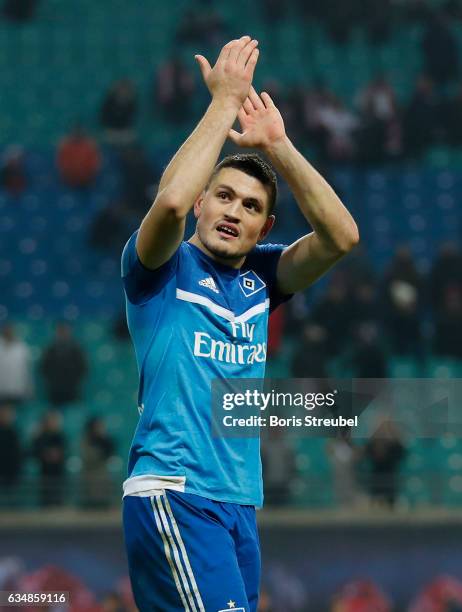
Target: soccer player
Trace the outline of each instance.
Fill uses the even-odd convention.
[[[262,505],[261,467],[258,437],[235,438],[211,436],[211,382],[213,378],[264,377],[268,313],[295,292],[309,286],[359,241],[355,222],[328,184],[292,145],[285,132],[283,120],[268,93],[257,94],[251,85],[258,56],[257,41],[245,36],[224,46],[213,69],[204,56],[195,56],[213,100],[201,120],[163,173],[156,199],[136,232],[129,239],[122,256],[122,274],[126,295],[127,317],[139,368],[139,421],[129,455],[128,478],[124,484],[124,530],[132,587],[139,611],[255,612],[258,601],[260,558],[255,509]],[[229,156],[216,165],[222,148],[228,136],[239,146],[262,150],[289,186],[313,231],[286,248],[280,245],[260,244],[273,226],[277,189],[275,171],[255,153]],[[192,207],[197,221],[194,236],[184,242],[185,218]],[[231,129],[237,118],[243,132]]]

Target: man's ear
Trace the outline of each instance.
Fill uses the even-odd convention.
[[[200,215],[202,209],[204,198],[205,192],[202,192],[201,194],[196,200],[194,204],[194,215],[196,219],[198,219]]]
[[[264,239],[268,235],[272,228],[275,222],[275,217],[274,215],[270,215],[266,220],[264,225],[259,235],[258,241],[260,241]]]

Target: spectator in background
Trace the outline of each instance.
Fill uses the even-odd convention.
[[[372,323],[378,325],[381,317],[380,314],[380,306],[377,298],[375,286],[370,282],[364,281],[354,287],[352,294],[352,324],[353,330],[362,323]]]
[[[112,498],[112,490],[109,472],[108,471],[108,462],[114,452],[114,441],[107,435],[105,424],[102,418],[98,417],[91,417],[86,423],[83,437],[81,443],[82,471],[81,470],[82,498],[82,504],[88,508],[102,508],[107,507],[111,504]]]
[[[294,378],[313,378],[322,379],[327,378],[327,371],[326,367],[327,357],[327,349],[326,344],[327,336],[325,328],[320,325],[313,323],[306,323],[303,328],[302,335],[298,337],[298,342],[293,354],[291,366],[291,376]]]
[[[28,21],[32,19],[35,15],[36,9],[38,4],[38,0],[5,0],[3,8],[3,13],[8,19],[19,22]]]
[[[462,359],[462,287],[454,287],[449,287],[444,291],[442,307],[438,311],[436,319],[434,339],[434,350],[439,356]]]
[[[208,46],[220,46],[228,34],[228,29],[221,15],[213,8],[209,7],[200,10],[196,7],[186,11],[179,25],[176,36],[178,44],[184,46],[185,43],[191,43],[194,45],[198,43]]]
[[[6,403],[0,404],[0,506],[7,505],[15,505],[14,495],[16,486],[19,480],[22,464],[22,453],[19,435],[15,425],[16,412],[13,405]]]
[[[83,129],[80,125],[76,125],[71,131],[71,133],[63,138],[59,144],[56,162],[61,179],[65,183],[73,188],[79,188],[88,186],[93,183],[101,168],[101,158],[98,146],[95,140],[85,133]]]
[[[430,274],[429,291],[434,314],[438,315],[439,313],[447,303],[447,292],[452,289],[456,289],[462,292],[462,254],[457,244],[450,242],[446,242],[440,249],[438,254],[434,261]]]
[[[2,165],[0,173],[0,186],[13,196],[17,196],[23,192],[27,186],[27,181],[24,160],[24,153],[22,147],[14,145],[7,148],[2,159]]]
[[[287,504],[289,500],[292,480],[295,475],[295,453],[285,436],[284,428],[280,427],[271,427],[268,431],[268,436],[262,440],[262,463],[264,475],[265,490],[264,492],[266,505],[275,506],[283,506]]]
[[[61,505],[63,501],[65,470],[65,441],[64,434],[62,430],[62,422],[61,415],[55,411],[49,411],[44,416],[39,424],[38,430],[32,441],[32,454],[38,462],[40,470],[39,493],[40,504],[44,507]]]
[[[375,286],[377,275],[374,265],[364,246],[360,244],[351,255],[340,264],[342,271],[346,276],[350,293],[356,298],[355,292],[359,291],[358,287],[364,285],[371,287],[375,297]],[[338,187],[336,191],[341,191]]]
[[[307,300],[307,295],[303,292],[298,292],[291,300],[284,305],[286,306],[285,313],[285,335],[295,340],[300,340],[300,329],[304,326],[305,322],[309,315],[309,310]]]
[[[311,316],[312,322],[317,324],[327,330],[326,349],[328,357],[336,356],[343,348],[347,342],[354,314],[352,301],[348,295],[345,280],[335,274],[331,276],[331,280],[326,292],[323,297],[314,307]]]
[[[407,246],[399,247],[384,277],[384,311],[385,325],[390,343],[391,350],[400,355],[420,356],[421,350],[420,307],[422,282],[411,253]]]
[[[123,149],[120,155],[120,170],[125,204],[129,209],[138,214],[144,215],[147,209],[154,199],[155,183],[155,173],[143,147],[139,144],[134,144]]]
[[[351,161],[355,154],[355,133],[359,126],[359,121],[352,111],[347,109],[343,102],[332,93],[325,105],[318,110],[318,127],[323,137],[321,143],[321,149],[322,161],[339,162]]]
[[[442,11],[436,11],[430,18],[422,40],[422,47],[424,62],[424,71],[440,88],[459,76],[459,56],[457,40],[451,29],[447,15]]]
[[[357,98],[357,102],[361,115],[361,128],[359,134],[359,157],[365,163],[378,163],[398,157],[402,150],[401,137],[401,129],[397,102],[394,90],[384,75],[378,75],[360,92]]]
[[[370,467],[370,471],[368,485],[368,490],[372,500],[377,502],[384,503],[391,508],[394,506],[398,492],[398,477],[399,467],[405,456],[406,450],[401,440],[399,432],[395,424],[388,417],[381,422],[373,435],[364,448],[363,455],[369,463]]]
[[[419,356],[421,347],[421,336],[418,295],[416,288],[405,281],[395,280],[389,284],[387,306],[385,313],[385,325],[389,341],[393,352],[399,355]]]
[[[294,85],[288,88],[282,88],[281,83],[277,78],[269,78],[264,81],[262,85],[262,91],[266,91],[277,105],[284,117],[286,128],[291,135],[296,140],[303,140],[305,136],[301,127],[300,123],[303,112],[304,85]]]
[[[332,470],[333,486],[336,504],[342,509],[343,508],[354,506],[359,500],[359,491],[357,483],[355,470],[357,458],[357,451],[350,441],[342,437],[328,439],[326,448],[330,465]]]
[[[351,361],[354,371],[354,378],[387,378],[387,359],[381,343],[377,327],[373,322],[363,322],[357,326],[355,333],[355,342],[353,346]]]
[[[107,142],[114,145],[125,146],[134,142],[134,127],[138,105],[136,91],[132,82],[128,79],[121,79],[113,84],[108,91],[103,101],[100,113],[100,121],[102,126],[105,130],[105,135]]]
[[[33,383],[31,363],[32,363],[32,358],[30,349],[26,343],[17,337],[12,324],[5,324],[0,333],[0,403],[12,403],[16,405],[29,399],[33,396]]]
[[[316,144],[322,142],[324,135],[323,128],[320,117],[321,110],[326,107],[331,99],[332,93],[327,87],[323,79],[317,76],[312,86],[307,89],[302,97],[302,108],[301,117],[307,140]],[[301,128],[298,124],[297,129]]]
[[[154,92],[155,98],[155,104],[160,106],[166,120],[175,123],[183,122],[189,118],[191,108],[192,96],[194,89],[194,79],[190,71],[181,59],[179,55],[175,54],[161,64],[156,75]]]
[[[428,147],[441,140],[444,135],[444,128],[443,123],[445,119],[444,107],[440,99],[435,90],[433,82],[427,76],[421,76],[417,81],[415,89],[410,102],[405,110],[403,122],[404,138],[404,146],[406,154],[413,157],[418,157],[422,155]]]
[[[53,406],[61,406],[79,400],[81,387],[84,377],[87,372],[87,360],[84,352],[79,344],[72,335],[72,328],[68,323],[60,322],[56,324],[54,341],[45,349],[40,362],[40,368],[45,381],[48,399]]]
[[[303,140],[304,136],[303,130],[300,130],[300,123],[303,112],[303,102],[305,90],[303,85],[293,85],[287,89],[283,89],[279,80],[275,78],[269,78],[263,83],[262,90],[267,92],[275,102],[283,115],[286,127],[289,132],[295,140]]]
[[[107,206],[99,211],[94,218],[89,233],[89,243],[93,248],[120,253],[126,241],[127,228],[131,228],[134,231],[139,224],[139,220],[124,200],[118,202],[112,202]]]

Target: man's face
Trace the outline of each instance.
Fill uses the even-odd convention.
[[[200,240],[209,252],[217,257],[227,260],[239,260],[250,252],[258,242],[268,234],[274,222],[274,216],[268,216],[269,195],[262,183],[257,179],[235,168],[223,168],[212,180],[207,191],[199,198],[194,207],[194,211],[197,221],[196,231]]]

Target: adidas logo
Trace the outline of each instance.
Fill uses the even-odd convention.
[[[199,285],[200,285],[209,289],[216,293],[219,293],[219,291],[216,286],[216,285],[212,277],[208,277],[200,281],[199,280]]]

